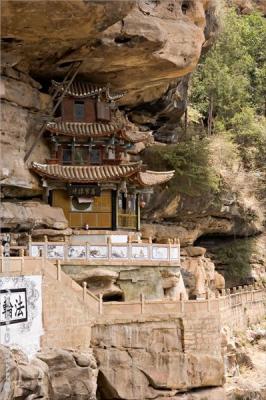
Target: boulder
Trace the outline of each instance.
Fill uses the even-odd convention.
[[[204,256],[206,252],[206,249],[202,247],[193,246],[189,246],[185,248],[185,250],[187,254],[187,256],[191,257],[195,257]]]
[[[53,207],[43,203],[35,201],[21,202],[16,203],[4,201],[0,203],[1,216],[0,220],[2,228],[22,230],[31,230],[29,229],[40,227],[52,228],[58,230],[62,230],[68,228],[68,223],[61,208]]]
[[[12,350],[0,345],[0,396],[1,400],[28,400],[37,398],[44,399],[63,400],[69,398],[84,400],[96,400],[96,384],[98,371],[96,362],[91,350],[83,351],[68,351],[60,349],[51,349],[45,353],[40,353],[34,358],[30,360],[20,351],[16,350]]]

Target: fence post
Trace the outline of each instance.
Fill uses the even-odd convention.
[[[83,282],[83,300],[84,302],[86,298],[87,286],[87,282]]]
[[[21,258],[21,272],[25,271],[24,270],[24,249],[22,248],[23,249],[19,249],[19,255]]]
[[[149,246],[148,250],[149,254],[149,259],[152,260],[152,237],[150,236],[148,240]]]
[[[170,263],[171,259],[171,240],[172,239],[168,238],[168,260]]]
[[[111,239],[108,235],[107,239],[108,251],[108,260],[112,259],[111,258]]]
[[[47,258],[48,250],[48,239],[46,234],[44,237],[44,247],[45,253],[44,257]]]
[[[248,288],[251,295],[251,302],[253,303],[254,298],[253,293],[253,286],[251,285],[249,285]]]
[[[207,305],[207,309],[209,313],[210,311],[210,296],[209,292],[206,292]]]
[[[0,253],[1,261],[0,272],[3,273],[4,271],[4,248],[2,244],[0,244]]]
[[[61,281],[61,262],[58,258],[58,260],[56,260],[57,272],[57,280],[60,281]]]
[[[102,315],[103,313],[103,296],[102,292],[99,296],[99,314]]]

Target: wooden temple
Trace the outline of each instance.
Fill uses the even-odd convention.
[[[68,221],[70,227],[80,229],[102,229],[115,230],[119,229],[140,230],[140,207],[143,194],[154,185],[166,182],[173,177],[174,171],[158,172],[146,170],[140,161],[130,162],[129,151],[135,143],[149,141],[152,134],[135,130],[126,119],[116,118],[117,112],[114,102],[121,97],[123,93],[111,93],[109,87],[93,85],[86,82],[75,81],[66,89],[63,84],[53,82],[54,86],[65,92],[59,113],[53,120],[47,123],[46,131],[51,147],[51,158],[44,164],[33,161],[32,166],[33,171],[41,176],[47,201],[53,206],[62,208]]]

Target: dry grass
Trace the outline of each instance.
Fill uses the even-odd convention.
[[[213,137],[212,141],[210,143],[210,161],[213,167],[220,176],[224,184],[235,196],[237,201],[242,205],[244,210],[246,210],[247,214],[256,215],[258,220],[263,220],[264,213],[263,207],[257,196],[260,189],[260,183],[255,171],[247,171],[245,170],[241,161],[237,147],[226,135],[218,135]]]

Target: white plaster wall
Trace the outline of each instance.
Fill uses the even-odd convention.
[[[42,319],[42,276],[36,276],[31,275],[27,276],[0,277],[0,281],[0,337],[0,343],[3,345],[14,348],[20,348],[30,357],[34,355],[40,348],[40,339],[43,334]],[[25,307],[22,310],[24,314],[19,316],[17,310],[19,300],[23,300],[23,289],[25,294],[25,288],[26,290],[26,299],[27,313],[25,313]],[[10,318],[10,313],[6,319],[4,304],[8,296],[13,307],[12,310],[12,318]],[[6,326],[5,323],[8,320],[9,322]],[[5,292],[5,290],[10,290],[10,292]],[[19,299],[18,295],[22,295]],[[25,305],[24,300],[23,305]]]

